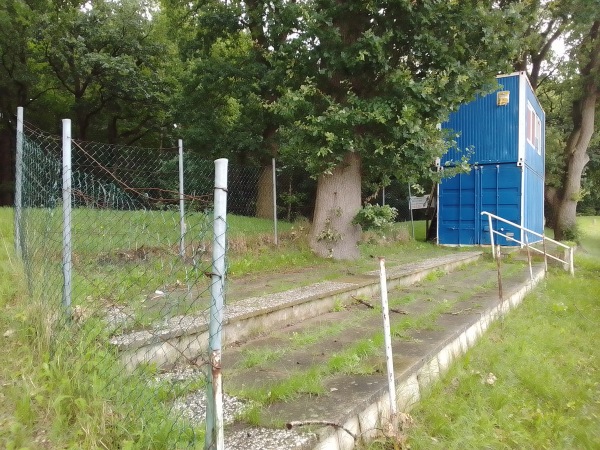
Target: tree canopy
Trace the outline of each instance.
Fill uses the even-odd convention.
[[[318,184],[312,239],[313,249],[324,256],[353,257],[360,230],[351,221],[361,205],[361,185],[385,185],[392,177],[408,180],[429,176],[429,165],[453,143],[438,127],[453,109],[494,87],[496,74],[526,69],[548,113],[548,159],[547,196],[558,236],[573,225],[578,202],[596,185],[598,141],[594,134],[598,101],[598,35],[600,2],[596,0],[491,0],[481,1],[393,0],[378,2],[351,0],[266,1],[174,0],[5,0],[0,7],[0,156],[9,164],[16,106],[26,106],[28,119],[49,131],[58,131],[60,117],[74,118],[74,136],[114,143],[142,143],[149,146],[170,146],[175,137],[184,137],[188,150],[210,157],[230,157],[235,163],[268,169],[272,156],[312,175]],[[256,213],[266,217],[270,214],[270,177],[261,177]],[[566,46],[563,55],[554,51],[557,41]],[[5,192],[7,175],[3,171],[0,191]],[[591,211],[594,197],[588,194],[586,208]]]
[[[512,4],[503,9],[481,2],[417,2],[399,1],[378,3],[318,0],[313,2],[301,34],[303,57],[309,64],[309,73],[300,87],[288,89],[276,106],[277,111],[289,118],[282,144],[285,152],[301,160],[319,180],[311,246],[320,254],[343,258],[354,256],[359,232],[351,223],[361,205],[360,190],[363,174],[380,179],[400,174],[418,174],[426,172],[436,157],[441,156],[448,145],[438,126],[454,108],[495,85],[494,75],[509,68],[518,51],[515,31],[523,27],[518,7]]]
[[[586,175],[587,164],[598,152],[598,135],[594,132],[598,127],[598,109],[600,94],[600,2],[596,0],[555,0],[542,3],[537,2],[538,8],[534,10],[536,20],[529,30],[534,39],[529,40],[530,45],[526,50],[530,60],[540,62],[529,66],[538,73],[532,78],[547,109],[547,165],[546,194],[549,222],[554,229],[555,237],[559,239],[576,239],[575,221],[578,203],[591,193],[585,189],[598,183],[594,163]],[[564,46],[564,52],[559,55],[553,54],[550,45],[559,38]]]

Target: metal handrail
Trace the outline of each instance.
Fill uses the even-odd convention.
[[[514,242],[518,243],[522,246],[525,246],[529,249],[544,255],[544,260],[546,271],[547,269],[547,258],[550,258],[560,262],[566,265],[571,275],[574,275],[574,255],[573,248],[567,245],[547,237],[543,234],[541,234],[491,213],[484,211],[480,215],[487,215],[488,217],[490,233],[490,243],[493,250],[494,246],[494,233]],[[539,237],[543,239],[544,250],[540,250],[529,245],[528,240],[523,242],[493,229],[492,219],[495,219],[517,228],[521,230]],[[568,250],[568,260],[564,260],[549,254],[546,251],[546,241],[549,241]],[[495,252],[491,251],[494,258],[495,258]]]

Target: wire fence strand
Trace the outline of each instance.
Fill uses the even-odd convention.
[[[139,439],[142,448],[175,448],[200,447],[204,441],[203,414],[194,410],[206,403],[199,394],[206,390],[210,372],[207,368],[211,294],[214,163],[187,155],[184,228],[181,223],[178,153],[172,149],[153,149],[119,146],[72,140],[71,180],[70,261],[72,265],[69,309],[65,309],[63,298],[67,282],[64,273],[64,232],[61,139],[26,126],[23,133],[22,200],[19,230],[22,254],[32,303],[40,318],[40,331],[46,338],[55,357],[78,351],[82,366],[74,369],[81,376],[99,375],[92,380],[115,407],[122,419],[154,425],[155,429]]]

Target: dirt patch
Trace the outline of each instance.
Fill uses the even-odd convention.
[[[125,264],[133,262],[143,262],[155,257],[159,257],[169,255],[173,255],[172,250],[168,247],[150,247],[142,246],[136,249],[116,250],[112,252],[101,253],[97,259],[98,265],[121,264]]]

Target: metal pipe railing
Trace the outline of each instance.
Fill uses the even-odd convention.
[[[493,249],[494,238],[494,234],[501,236],[511,241],[518,243],[522,246],[525,246],[529,249],[539,253],[543,254],[545,258],[550,258],[560,262],[567,266],[570,273],[574,276],[574,271],[573,248],[567,245],[547,237],[543,234],[541,234],[491,213],[482,210],[481,215],[488,215],[490,234],[490,240]],[[492,223],[492,219],[495,219],[507,224],[515,227],[527,233],[530,233],[538,237],[542,238],[544,245],[544,249],[543,251],[530,246],[528,242],[523,242],[505,234],[493,229]],[[569,251],[568,258],[564,260],[547,253],[545,244],[547,240]],[[494,252],[492,253],[495,257]]]

